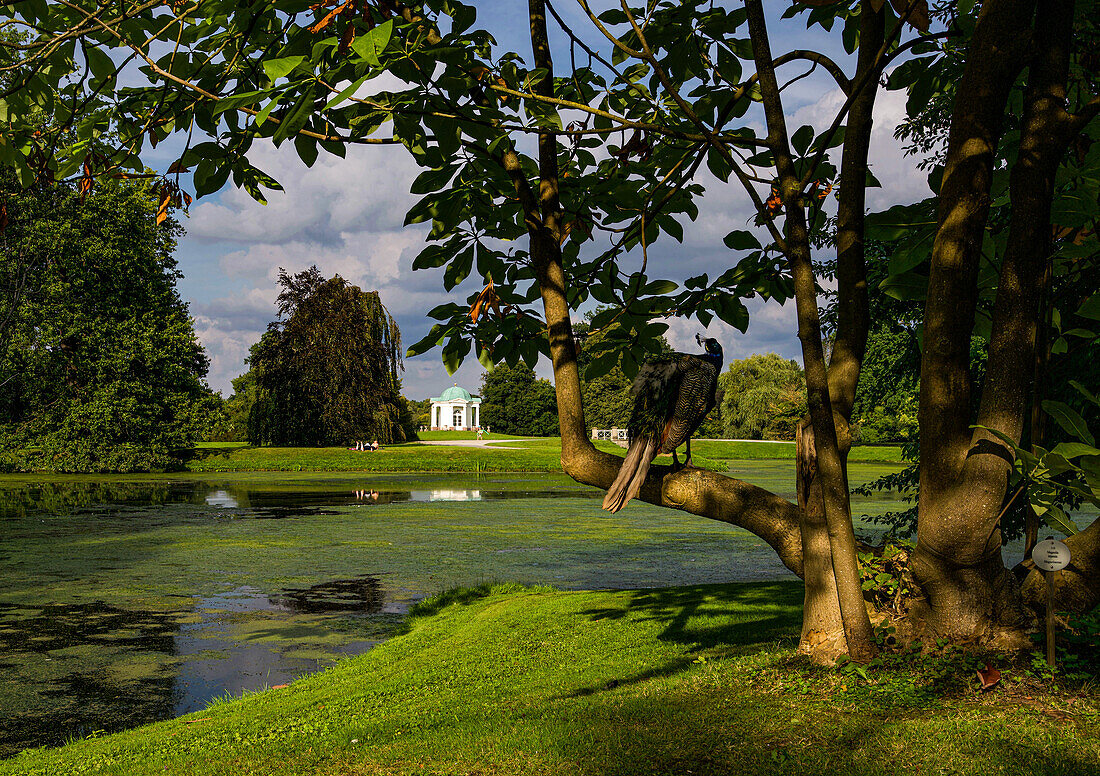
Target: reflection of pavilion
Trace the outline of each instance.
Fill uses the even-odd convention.
[[[428,492],[428,500],[433,502],[438,501],[450,501],[454,502],[473,501],[482,501],[480,490],[462,490],[434,489]]]
[[[431,430],[473,430],[481,424],[480,411],[481,400],[456,384],[446,390],[438,397],[431,397]]]
[[[205,497],[205,504],[219,508],[234,508],[239,506],[238,500],[224,489],[220,489],[209,492]]]

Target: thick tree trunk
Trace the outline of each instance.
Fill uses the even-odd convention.
[[[1100,519],[1082,531],[1066,540],[1071,554],[1071,563],[1066,569],[1053,573],[1055,593],[1055,609],[1083,613],[1090,611],[1100,603]],[[1037,569],[1029,558],[1016,568],[1017,574],[1023,576],[1022,591],[1025,603],[1036,612],[1044,612],[1046,607],[1046,589],[1043,573]]]
[[[829,391],[845,478],[847,473],[847,456],[851,446],[850,421],[869,329],[869,315],[864,246],[865,179],[873,121],[873,111],[881,70],[877,55],[885,37],[885,14],[865,0],[861,8],[860,46],[855,74],[849,88],[859,89],[850,106],[841,162],[837,217],[837,327],[828,368]],[[824,485],[817,471],[812,424],[805,421],[798,426],[797,477],[806,586],[800,651],[828,664],[845,651],[846,646],[824,510]]]
[[[817,474],[813,429],[808,419],[803,419],[796,428],[797,487],[805,587],[802,626],[799,651],[819,663],[828,664],[847,652],[847,647],[832,560],[821,481]]]
[[[986,430],[970,428],[969,336],[973,325],[981,244],[988,211],[992,164],[1009,90],[1025,62],[1030,66],[1019,152],[1010,177],[1012,207],[1008,242],[995,302],[986,378],[976,424],[1020,441],[1035,356],[1039,302],[1043,293],[1043,265],[1050,250],[1050,209],[1056,170],[1072,134],[1073,123],[1063,107],[1074,3],[1055,0],[1036,2],[999,0],[985,4],[976,28],[956,104],[940,200],[940,226],[934,246],[925,321],[925,343],[921,382],[921,488],[917,545],[911,557],[911,569],[927,600],[913,612],[930,632],[959,640],[985,640],[1019,644],[1031,618],[1021,601],[1016,581],[1001,562],[999,521],[1012,459],[1011,451]]]
[[[801,204],[802,186],[790,149],[779,88],[774,67],[761,0],[747,0],[748,25],[768,129],[768,144],[776,160],[779,192],[785,211],[784,233],[786,258],[792,274],[807,387],[807,399],[814,435],[815,454],[832,565],[848,654],[855,660],[868,661],[875,653],[873,636],[862,593],[843,457],[840,451],[821,334],[814,273],[811,257],[805,210]]]

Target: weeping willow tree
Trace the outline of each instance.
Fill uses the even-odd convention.
[[[804,372],[797,362],[785,359],[773,352],[733,361],[719,379],[720,388],[724,391],[721,408],[721,416],[725,424],[724,432],[727,437],[738,439],[792,439],[795,425],[806,412]]]
[[[401,345],[399,326],[383,305],[377,292],[366,292],[337,276],[326,280],[315,266],[294,276],[280,270],[279,316],[252,350],[250,363],[257,389],[248,424],[249,440],[256,444],[303,446],[343,445],[355,440],[376,440],[387,443],[406,441],[415,431],[406,400],[400,395]]]

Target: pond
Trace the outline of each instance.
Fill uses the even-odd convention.
[[[549,584],[562,589],[634,588],[793,577],[759,538],[733,526],[639,503],[613,516],[599,509],[603,493],[558,475],[532,474],[468,476],[256,473],[227,475],[116,478],[0,477],[0,756],[101,731],[112,731],[201,709],[218,698],[282,684],[346,656],[362,653],[396,630],[413,601],[454,586],[499,581]],[[789,461],[753,461],[734,467],[735,474],[793,499],[793,464]],[[877,514],[900,506],[893,494],[855,498],[855,513]],[[890,464],[852,464],[851,477],[855,484],[898,469]]]

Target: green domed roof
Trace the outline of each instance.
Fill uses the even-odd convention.
[[[452,400],[456,399],[469,400],[473,397],[470,393],[456,384],[455,385],[444,390],[439,398],[442,401]]]

